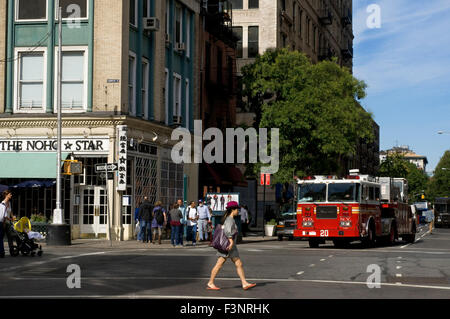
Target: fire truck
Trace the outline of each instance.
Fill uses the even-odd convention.
[[[414,242],[416,229],[414,216],[411,209],[407,203],[407,183],[405,179],[376,178],[366,175],[360,175],[358,170],[351,170],[349,175],[340,180],[335,176],[311,176],[298,181],[297,227],[293,234],[295,238],[307,238],[311,248],[316,248],[328,240],[333,242],[336,247],[342,247],[353,241],[362,241],[365,246],[374,246],[376,242],[384,242],[392,243],[400,237],[409,243]]]

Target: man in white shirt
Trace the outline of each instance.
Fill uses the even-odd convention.
[[[7,226],[11,220],[11,212],[10,201],[12,197],[12,192],[8,190],[7,190],[2,193],[4,199],[0,204],[0,258],[4,258],[5,255],[3,237],[4,239],[4,234]],[[11,248],[12,241],[8,236],[8,244],[9,242]]]
[[[199,216],[198,225],[200,241],[206,241],[208,237],[208,233],[207,228],[208,224],[211,220],[211,217],[208,206],[204,204],[202,200],[199,200],[199,205],[197,208],[198,214]]]
[[[190,205],[186,210],[187,222],[187,236],[186,240],[187,242],[191,236],[192,238],[192,242],[193,246],[196,246],[197,223],[198,219],[198,212],[194,201],[192,201]]]

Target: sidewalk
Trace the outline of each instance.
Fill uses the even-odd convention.
[[[171,240],[162,240],[162,244],[160,245],[157,243],[155,244],[138,242],[137,240],[121,241],[114,241],[110,242],[109,240],[101,239],[77,239],[72,241],[72,246],[51,246],[54,247],[65,247],[82,248],[84,247],[94,249],[172,249],[176,250],[183,249],[188,249],[205,248],[209,247],[209,242],[197,242],[196,246],[192,246],[192,242],[188,242],[187,245],[181,248],[180,247],[174,248],[171,244]],[[250,237],[244,237],[242,241],[237,245],[242,245],[260,242],[275,241],[277,240],[277,237],[248,236]],[[46,246],[45,241],[41,245]]]

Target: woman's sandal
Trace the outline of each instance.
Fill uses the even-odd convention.
[[[253,283],[248,285],[244,287],[243,286],[243,290],[247,290],[252,288],[256,286],[256,285],[257,284]]]
[[[206,289],[209,290],[215,290],[216,291],[222,289],[218,287],[210,287],[208,284]]]

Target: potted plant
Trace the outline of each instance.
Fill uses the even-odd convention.
[[[271,237],[275,235],[275,230],[276,224],[277,224],[275,219],[273,219],[269,221],[265,224],[265,235]]]

